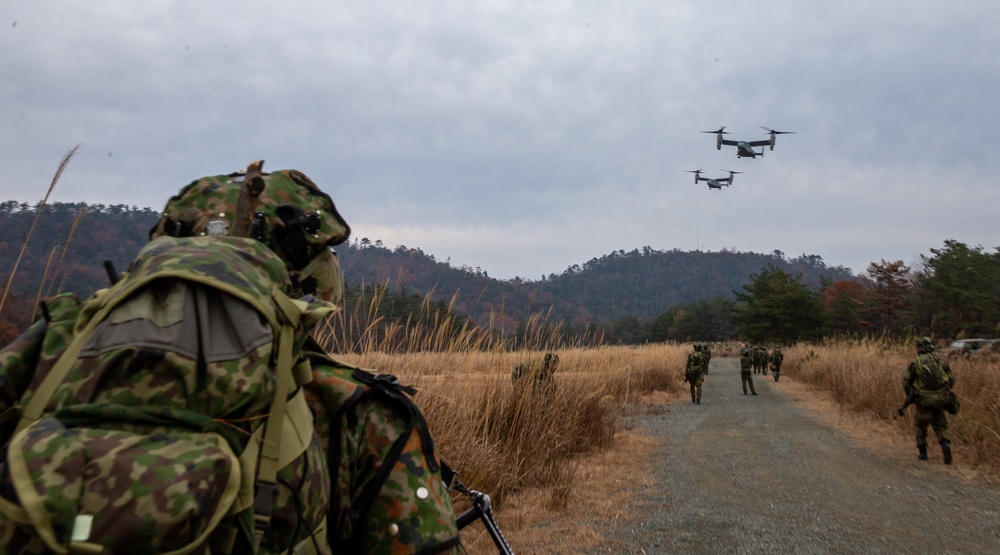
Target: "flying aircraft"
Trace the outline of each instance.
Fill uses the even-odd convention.
[[[696,185],[700,181],[707,182],[709,189],[717,189],[721,190],[722,186],[729,186],[733,181],[734,174],[739,174],[743,172],[728,170],[720,170],[729,172],[729,176],[720,178],[709,178],[700,176],[700,173],[704,170],[698,169],[700,170],[686,170],[686,172],[695,174],[695,181]]]
[[[769,133],[769,140],[746,141],[740,140],[728,140],[723,138],[723,135],[730,133],[725,131],[725,126],[721,126],[718,130],[710,131],[701,131],[704,133],[712,133],[717,135],[717,150],[721,150],[721,146],[725,145],[730,146],[735,146],[737,149],[737,158],[745,157],[754,158],[758,156],[763,157],[764,153],[763,147],[760,152],[754,151],[754,147],[760,147],[769,146],[771,151],[773,151],[776,139],[776,135],[783,134],[792,134],[795,132],[779,131],[773,130],[766,127],[760,127]]]

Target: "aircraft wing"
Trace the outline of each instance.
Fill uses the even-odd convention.
[[[749,141],[747,142],[751,147],[766,146],[770,145],[772,141],[768,140],[759,140],[755,141]]]
[[[740,142],[736,140],[732,140],[722,139],[721,142],[722,145],[733,146],[737,146]],[[769,145],[769,141],[765,143]]]

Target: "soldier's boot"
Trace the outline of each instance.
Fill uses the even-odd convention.
[[[927,450],[926,446],[918,446],[918,452],[919,450],[918,459],[921,460],[927,460],[928,458]]]
[[[696,403],[696,404],[700,404],[701,402],[700,397],[698,397]]]
[[[952,460],[952,454],[950,448],[950,441],[946,440],[942,440],[940,443],[942,450],[943,456],[943,460],[946,465],[951,464]]]
[[[755,390],[751,388],[751,394],[754,396],[758,395]]]
[[[779,380],[779,374],[777,373],[773,373],[773,378],[775,382],[778,382]]]
[[[696,402],[696,398],[695,395],[692,395],[691,398],[692,399],[692,403],[695,403]]]

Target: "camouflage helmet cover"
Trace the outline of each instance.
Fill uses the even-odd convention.
[[[915,340],[915,344],[917,351],[922,353],[927,352],[933,352],[935,347],[933,339],[929,337],[921,337]]]
[[[256,206],[250,236],[264,243],[284,261],[290,276],[298,289],[304,294],[312,293],[325,300],[339,303],[343,292],[343,279],[338,260],[331,248],[349,239],[350,227],[340,215],[332,199],[304,174],[296,170],[281,170],[261,175],[265,184]],[[237,203],[247,172],[241,171],[225,175],[204,177],[194,181],[168,200],[160,219],[150,232],[150,239],[165,235],[176,237],[207,235],[227,235],[234,222]]]

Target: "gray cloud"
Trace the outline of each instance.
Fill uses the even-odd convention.
[[[419,248],[458,265],[479,266],[495,277],[539,277],[618,249],[723,249],[821,255],[829,263],[863,271],[870,261],[902,259],[909,262],[948,239],[994,247],[996,149],[991,122],[997,121],[997,14],[986,2],[936,6],[897,1],[815,7],[790,0],[742,5],[719,1],[610,3],[394,2],[243,2],[235,12],[220,4],[167,0],[142,4],[9,2],[0,8],[0,103],[0,145],[8,156],[0,196],[32,202],[42,197],[62,154],[78,142],[84,144],[54,192],[54,200],[160,207],[177,188],[203,175],[232,171],[262,157],[268,168],[298,167],[331,192],[358,236]],[[762,160],[737,160],[732,148],[715,151],[714,136],[697,133],[724,125],[738,138],[763,138],[762,125],[789,131]],[[699,168],[720,176],[723,168],[745,171],[728,190],[710,191],[682,171]]]

